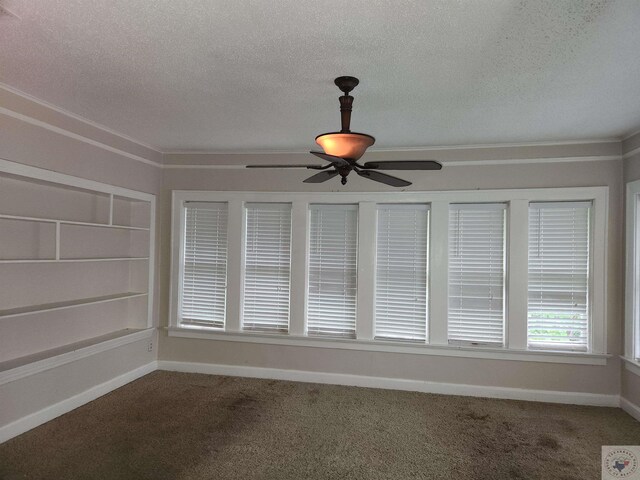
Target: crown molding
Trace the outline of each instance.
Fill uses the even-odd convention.
[[[640,146],[637,147],[629,151],[622,155],[623,160],[624,159],[627,159],[635,155],[640,153]]]
[[[240,151],[196,150],[164,150],[142,142],[110,128],[52,104],[6,84],[0,82],[0,88],[31,103],[138,146],[149,150],[159,155],[162,161],[155,161],[72,131],[5,107],[0,107],[0,113],[111,152],[155,167],[171,169],[207,168],[220,169],[244,168],[244,165],[225,164],[213,165],[165,163],[170,156],[221,156],[234,157],[254,155],[296,155],[307,154],[309,150],[262,150]],[[552,141],[450,145],[438,145],[407,147],[374,148],[369,150],[370,153],[425,153],[444,151],[458,151],[521,148],[554,147],[577,145],[618,144],[640,133],[640,130],[630,134],[623,138],[606,138]],[[548,157],[540,156],[500,159],[465,160],[455,161],[442,159],[443,164],[451,166],[518,164],[533,163],[547,163],[614,160],[621,157],[611,155],[595,156],[569,156],[562,157]],[[638,148],[624,154],[621,158],[627,158],[637,153]]]
[[[0,88],[8,91],[29,101],[68,117],[69,117],[103,131],[159,153],[164,153],[158,148],[148,144],[101,124],[52,104],[4,83],[0,82]]]
[[[108,143],[104,141],[89,137],[82,133],[78,133],[69,128],[52,124],[48,121],[37,118],[33,115],[21,112],[19,108],[8,108],[0,105],[0,114],[8,116],[30,124],[82,142],[155,167],[160,167],[161,163]],[[163,152],[153,146],[147,145],[137,140],[73,113],[65,110],[10,86],[0,82],[0,91],[4,91],[45,111],[51,112],[107,135],[149,151],[162,159]]]
[[[443,166],[474,166],[507,165],[537,164],[552,163],[586,162],[622,160],[620,155],[610,155],[608,156],[586,156],[564,157],[556,157],[550,158],[546,157],[519,159],[474,160],[454,161],[440,160]],[[164,164],[161,168],[171,170],[177,170],[182,169],[187,170],[191,169],[212,170],[229,170],[246,169],[246,164],[236,164],[232,165],[228,164],[219,165],[203,164]]]
[[[621,138],[622,143],[623,142],[637,135],[640,135],[640,128],[636,130],[635,130],[628,134],[627,134]]]
[[[22,121],[62,135],[117,154],[131,159],[140,162],[159,168],[163,165],[161,164],[145,158],[108,145],[86,137],[50,124],[2,107],[0,107],[0,113]]]
[[[366,151],[372,153],[379,152],[416,152],[450,150],[484,149],[505,148],[520,148],[569,145],[583,145],[607,143],[620,143],[622,139],[616,138],[603,138],[601,139],[567,140],[563,141],[552,141],[509,143],[468,144],[458,145],[437,145],[406,147],[370,148]],[[295,154],[307,154],[310,150],[249,150],[245,151],[203,150],[167,150],[162,152],[165,156],[176,155],[219,155],[223,156],[240,155],[272,155]]]

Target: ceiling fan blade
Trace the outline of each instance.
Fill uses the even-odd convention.
[[[395,187],[399,187],[408,186],[412,183],[402,179],[378,172],[369,170],[356,170],[356,172],[359,176]]]
[[[316,156],[332,163],[338,166],[348,166],[349,162],[340,157],[335,156],[326,154],[322,152],[312,151],[310,151],[311,154],[316,155]]]
[[[318,169],[322,169],[327,167],[320,165],[296,164],[273,164],[271,165],[246,165],[246,168],[301,168]]]
[[[316,174],[308,178],[303,181],[305,183],[321,183],[326,181],[338,175],[338,172],[335,170],[330,170],[328,171],[323,171]]]
[[[439,170],[442,168],[442,164],[436,161],[428,160],[402,160],[400,161],[370,161],[365,163],[363,168],[367,169],[386,170]]]

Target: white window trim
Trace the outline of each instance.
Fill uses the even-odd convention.
[[[626,184],[626,217],[625,221],[626,231],[626,253],[625,310],[625,328],[624,355],[629,371],[640,375],[640,293],[638,293],[638,274],[640,274],[640,235],[637,234],[639,209],[638,208],[638,200],[640,196],[640,179]]]
[[[640,363],[639,361],[630,359],[625,357],[626,356],[621,356],[624,362],[626,370],[630,371],[630,372],[640,376]]]
[[[188,327],[166,327],[169,337],[201,339],[247,343],[347,350],[398,353],[438,356],[476,358],[484,359],[591,365],[606,365],[607,359],[613,356],[609,354],[593,354],[581,352],[559,351],[521,350],[482,346],[450,345],[433,345],[413,343],[406,343],[398,341],[360,340],[287,335],[250,332],[235,333]]]
[[[608,210],[608,186],[587,187],[423,192],[384,192],[380,193],[344,192],[244,192],[173,191],[171,288],[169,333],[174,336],[276,344],[444,355],[568,363],[604,364],[609,356],[606,352],[606,293]],[[308,205],[312,203],[358,203],[360,207],[360,233],[375,231],[375,215],[366,215],[367,211],[374,212],[377,203],[428,203],[431,207],[430,243],[429,256],[430,310],[428,330],[428,345],[406,345],[399,342],[371,341],[374,320],[375,288],[366,288],[364,282],[359,284],[356,340],[314,339],[303,336],[306,319],[307,250],[309,225]],[[527,259],[528,203],[537,201],[592,201],[593,239],[591,283],[591,349],[587,352],[564,352],[526,348],[527,310]],[[507,254],[505,346],[501,348],[473,347],[449,345],[447,339],[448,208],[450,203],[472,203],[477,202],[508,203],[506,250]],[[251,202],[275,202],[292,203],[292,277],[290,334],[261,335],[240,331],[242,268],[243,218],[243,205]],[[184,201],[229,202],[228,306],[225,333],[178,327],[179,275],[181,268],[182,234],[178,226],[184,224]],[[367,271],[375,271],[375,249],[365,242],[360,242],[358,263]]]

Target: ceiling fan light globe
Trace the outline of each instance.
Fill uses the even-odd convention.
[[[343,133],[338,132],[322,134],[316,137],[316,142],[323,150],[326,154],[348,159],[356,160],[360,159],[368,148],[375,143],[375,138],[367,134],[355,133]]]

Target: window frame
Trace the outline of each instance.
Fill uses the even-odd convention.
[[[373,334],[375,340],[386,341],[403,342],[415,344],[428,344],[429,342],[430,298],[431,294],[430,289],[430,235],[431,215],[429,203],[413,203],[387,204],[379,202],[376,205],[376,234],[373,241],[375,249],[375,264],[374,287],[376,290],[373,297],[373,307],[374,311],[373,324]],[[424,266],[426,270],[425,273],[425,297],[424,338],[420,339],[398,338],[392,338],[388,336],[377,335],[378,313],[377,291],[379,282],[377,273],[378,267],[377,263],[379,250],[379,243],[378,239],[380,212],[385,209],[390,210],[391,205],[401,205],[400,211],[404,205],[407,210],[424,212],[426,217],[426,247],[424,253],[426,257]],[[406,207],[414,207],[412,209]]]
[[[355,212],[355,269],[340,268],[344,273],[355,270],[355,294],[353,299],[354,303],[353,332],[345,332],[341,334],[332,334],[322,330],[319,326],[310,329],[309,320],[309,308],[307,308],[305,315],[305,334],[310,337],[347,338],[352,339],[356,339],[356,329],[358,305],[358,249],[359,239],[358,235],[359,215],[359,205],[348,203],[341,204],[333,203],[329,204],[323,203],[310,203],[308,207],[309,209],[309,228],[310,240],[307,249],[307,268],[311,271],[311,258],[313,235],[311,235],[312,211],[320,212],[325,211],[332,211],[331,206],[340,207],[335,209],[332,212]],[[307,278],[307,288],[305,301],[308,305],[311,294],[311,273]],[[325,264],[322,261],[318,263],[322,268]],[[332,270],[332,266],[328,266],[326,272]],[[318,292],[319,299],[325,296]],[[319,300],[320,304],[327,300]],[[319,283],[325,285],[323,281]]]
[[[640,225],[640,179],[626,184],[626,217],[625,221],[626,233],[625,287],[625,324],[624,347],[624,358],[630,371],[640,375],[640,293],[638,289],[640,282],[640,233],[638,229]]]
[[[509,202],[503,202],[492,203],[484,202],[475,202],[470,204],[456,203],[449,203],[450,222],[451,220],[451,213],[455,211],[487,211],[486,207],[490,207],[488,210],[493,210],[502,212],[502,281],[502,334],[501,343],[478,340],[463,340],[451,338],[450,328],[452,323],[449,314],[447,325],[447,337],[450,345],[484,345],[501,347],[506,345],[507,311],[506,307],[507,303],[507,273],[508,267],[507,263],[508,247],[508,231],[509,211],[508,213]],[[449,234],[451,234],[451,227],[449,224]],[[451,235],[448,239],[451,240]]]
[[[247,243],[247,237],[249,214],[249,207],[256,205],[262,207],[264,211],[270,208],[277,210],[274,206],[279,206],[288,205],[289,221],[292,222],[292,206],[290,202],[285,203],[263,202],[245,202],[243,206],[243,219],[244,223],[243,228],[243,237],[242,242],[243,246],[242,259],[242,297],[243,301],[241,305],[241,327],[243,331],[263,332],[277,334],[288,334],[291,315],[290,306],[291,300],[290,296],[291,292],[291,242],[292,238],[291,225],[289,227],[289,268],[288,291],[289,300],[287,316],[287,326],[285,330],[277,329],[269,329],[266,327],[255,327],[251,328],[247,327],[245,316],[246,306],[244,303],[244,298],[247,290],[246,275]]]
[[[386,351],[451,356],[574,363],[606,364],[606,298],[608,207],[608,186],[489,190],[389,192],[234,192],[173,190],[172,195],[172,251],[169,335],[234,341],[377,351]],[[588,352],[579,352],[527,349],[527,316],[528,208],[531,201],[593,201],[591,234],[593,238],[591,288],[593,299],[590,318],[592,336]],[[505,345],[501,347],[448,345],[447,330],[448,274],[448,235],[449,203],[506,203]],[[407,345],[400,342],[375,340],[374,336],[377,204],[426,203],[430,205],[429,246],[429,320],[427,335],[430,343]],[[358,243],[358,282],[356,324],[356,339],[305,337],[308,282],[309,204],[354,203],[359,205],[358,238],[371,240]],[[292,230],[290,329],[288,335],[261,334],[241,330],[244,236],[244,203],[292,203]],[[179,326],[178,321],[180,254],[185,201],[229,202],[228,243],[227,315],[225,332],[213,332],[203,329]]]
[[[187,206],[183,204],[181,223],[180,226],[181,230],[180,251],[179,253],[180,257],[178,277],[177,281],[178,285],[177,289],[181,292],[184,287],[185,273],[185,262],[186,232],[187,217],[186,212]],[[220,331],[224,331],[226,322],[226,304],[227,306],[226,298],[228,294],[228,285],[224,287],[225,309],[224,316],[222,320],[222,326],[216,326],[212,325],[208,327],[203,326],[203,328],[211,328]],[[182,320],[181,314],[184,306],[182,294],[177,299],[177,304],[176,317],[178,321]],[[225,232],[227,235],[227,258],[228,256],[228,217],[227,220],[227,231]],[[228,267],[228,260],[225,267],[227,279],[229,274]],[[213,203],[223,204],[227,202],[209,202]],[[192,204],[197,202],[188,202]]]
[[[587,226],[588,246],[587,282],[586,301],[587,323],[587,351],[590,349],[594,338],[592,330],[591,319],[593,315],[592,310],[592,294],[591,289],[593,285],[593,273],[594,271],[592,263],[593,255],[593,249],[594,229],[592,224],[593,218],[593,202],[531,202],[529,211],[531,212],[531,204],[541,205],[548,204],[551,209],[558,208],[559,205],[566,204],[583,204],[587,205],[589,215],[587,216],[588,220]],[[538,343],[534,342],[530,343],[528,338],[528,349],[540,349],[544,350],[554,344],[551,343]],[[579,345],[574,346],[569,343],[564,343],[560,349],[570,351],[586,351]],[[529,249],[529,260],[531,260],[531,249]],[[537,207],[541,210],[545,207]],[[544,242],[544,240],[539,240],[539,242]]]

